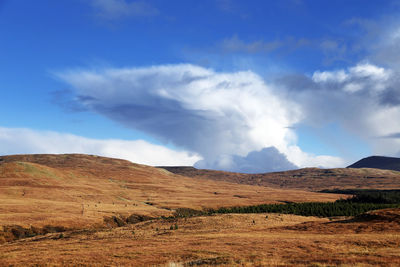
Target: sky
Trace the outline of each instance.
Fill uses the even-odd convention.
[[[346,166],[364,157],[375,155],[400,157],[400,2],[388,0],[282,0],[278,1],[210,0],[151,0],[147,1],[119,0],[0,0],[0,133],[0,154],[55,153],[82,153],[121,158],[148,165],[187,165],[202,168],[253,173],[277,171],[308,167],[332,168]]]

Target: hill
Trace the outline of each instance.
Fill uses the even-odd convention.
[[[314,201],[331,201],[345,196],[233,183],[203,179],[214,175],[214,179],[230,179],[239,183],[244,176],[237,173],[228,173],[177,167],[174,171],[182,170],[191,175],[198,174],[201,179],[185,177],[162,169],[133,163],[123,160],[76,154],[62,155],[24,155],[0,157],[0,266],[78,266],[82,265],[141,266],[332,266],[340,265],[385,266],[398,266],[400,262],[399,250],[400,238],[399,209],[373,211],[354,218],[345,217],[327,218],[307,217],[290,214],[272,213],[223,214],[199,213],[195,216],[182,216],[166,217],[176,212],[195,212],[189,209],[213,208],[271,203]],[[269,182],[279,188],[283,181],[302,179],[314,188],[330,178],[321,177],[318,183],[318,175],[340,175],[340,169],[332,173],[317,169],[305,169],[291,172],[274,173]],[[346,169],[346,174],[365,172],[382,173],[386,175],[387,171],[367,169]],[[248,180],[262,183],[262,175],[252,179]],[[122,217],[130,220],[128,224],[119,224]],[[300,184],[287,182],[290,187]],[[383,181],[390,182],[386,176]]]
[[[371,168],[387,170],[391,170],[400,171],[400,158],[390,157],[376,156],[372,156],[370,157],[364,158],[349,166],[347,167],[350,168]]]
[[[275,203],[309,201],[334,201],[340,195],[314,193],[292,190],[285,190],[215,181],[189,178],[171,173],[163,169],[137,164],[124,160],[77,154],[68,154],[64,155],[26,155],[4,156],[0,157],[0,225],[13,224],[24,226],[30,226],[59,225],[67,227],[80,227],[103,223],[104,217],[137,215],[154,217],[172,215],[175,209],[180,208],[202,209],[224,206],[250,205],[264,203]]]
[[[330,169],[308,168],[288,171],[258,174],[247,174],[219,171],[198,169],[191,167],[161,167],[171,172],[181,175],[198,179],[205,179],[230,182],[236,183],[263,186],[275,188],[281,188],[314,191],[318,191],[326,189],[400,189],[400,172],[389,170],[385,170],[365,168],[355,169],[357,168],[342,168]]]

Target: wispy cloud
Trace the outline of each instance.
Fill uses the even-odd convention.
[[[202,158],[198,155],[191,153],[169,149],[163,146],[151,144],[142,140],[136,140],[132,141],[113,139],[92,139],[66,133],[61,133],[50,131],[39,131],[30,129],[10,128],[0,127],[0,154],[4,155],[17,154],[42,153],[79,153],[92,154],[129,160],[136,163],[151,165],[192,165]]]
[[[398,133],[394,133],[379,137],[382,138],[389,138],[400,139],[400,132]]]
[[[221,10],[225,12],[229,12],[231,13],[235,12],[237,8],[234,3],[233,0],[215,0],[216,4],[217,7]]]
[[[314,49],[314,51],[321,53],[324,65],[330,65],[335,62],[339,61],[346,62],[348,61],[347,57],[351,51],[349,51],[349,45],[345,40],[338,38],[320,38],[310,39],[305,37],[301,38],[288,37],[269,40],[245,40],[241,38],[236,34],[216,43],[214,50],[216,49],[219,53],[258,54],[275,54],[280,56],[284,56],[295,52],[307,49]]]
[[[216,7],[221,11],[225,13],[228,13],[236,16],[242,19],[246,19],[250,17],[250,15],[247,10],[245,10],[243,4],[241,7],[239,4],[240,2],[233,0],[215,0]]]
[[[358,34],[358,38],[353,45],[353,50],[362,50],[369,60],[373,60],[375,63],[387,66],[389,65],[398,68],[400,64],[400,21],[397,13],[394,15],[386,15],[374,20],[357,17],[347,20],[344,24],[355,28],[355,29]]]
[[[257,53],[270,52],[278,49],[285,45],[282,41],[276,40],[268,42],[262,41],[260,40],[252,42],[246,42],[242,40],[236,35],[235,35],[230,38],[226,38],[219,43],[219,45],[223,52],[227,52],[229,53],[236,52],[253,53]]]
[[[103,19],[110,20],[114,20],[129,17],[148,17],[155,16],[159,14],[159,10],[147,2],[145,1],[132,1],[130,2],[126,0],[91,0],[91,4],[94,9],[96,15]]]

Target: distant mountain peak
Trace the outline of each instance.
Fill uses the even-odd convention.
[[[374,168],[378,169],[391,170],[400,171],[400,158],[393,157],[379,156],[371,156],[362,159],[347,167],[348,168]]]

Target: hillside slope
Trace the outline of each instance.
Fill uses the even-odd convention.
[[[347,167],[350,168],[373,168],[387,170],[391,170],[400,171],[400,158],[390,157],[376,156],[372,156],[370,157],[364,158],[360,160],[349,166]]]
[[[234,183],[254,185],[276,188],[297,189],[301,190],[316,191],[327,189],[352,189],[356,188],[363,189],[400,189],[400,172],[395,171],[365,168],[358,169],[352,168],[323,169],[313,168],[307,168],[281,172],[258,174],[247,174],[219,171],[198,169],[191,167],[161,167],[171,172],[193,178],[232,182]]]
[[[191,208],[196,209],[278,202],[293,201],[332,201],[340,197],[336,195],[311,193],[301,191],[276,189],[216,181],[208,181],[180,176],[162,169],[132,163],[128,161],[88,155],[69,154],[67,155],[21,155],[0,157],[0,225],[10,224],[43,226],[48,224],[72,227],[80,227],[97,223],[102,223],[104,216],[137,214],[149,216],[171,215],[176,208]]]

